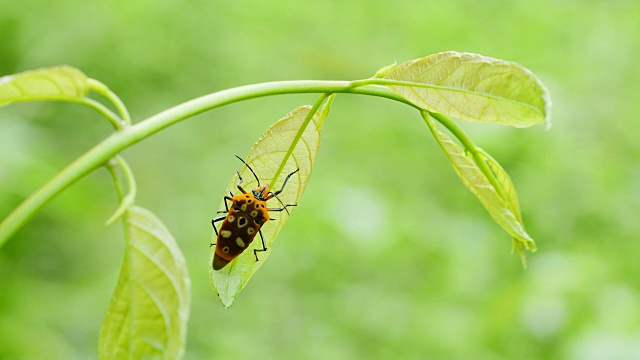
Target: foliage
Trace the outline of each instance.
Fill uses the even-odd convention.
[[[132,206],[126,213],[124,222],[126,231],[127,245],[119,280],[106,313],[100,334],[99,353],[101,359],[158,358],[178,359],[182,357],[186,341],[186,327],[190,306],[190,284],[185,261],[173,237],[160,221],[148,210]]]
[[[322,125],[328,114],[333,94],[319,112],[317,107],[302,107],[295,109],[270,127],[252,147],[245,161],[249,166],[260,171],[259,179],[264,183],[271,184],[272,188],[278,189],[284,176],[280,176],[297,170],[294,178],[290,179],[279,198],[282,204],[272,200],[273,208],[278,208],[285,204],[298,204],[308,181],[319,149]],[[267,249],[260,257],[263,261],[255,261],[253,251],[246,250],[230,264],[218,271],[209,269],[212,287],[217,293],[225,307],[230,307],[238,294],[271,253],[273,242],[295,208],[291,207],[287,212],[281,212],[270,222],[263,227],[262,231]],[[249,189],[257,188],[259,184],[254,179],[246,165],[239,173],[245,181],[243,186]],[[238,176],[233,176],[224,194],[234,191],[238,182]],[[225,210],[224,199],[218,209]],[[215,251],[215,247],[211,247],[211,262]],[[254,241],[254,248],[260,248],[258,241]],[[327,97],[322,96],[318,105]]]
[[[539,252],[529,255],[526,272],[517,266],[518,256],[508,256],[507,236],[463,185],[414,109],[383,99],[339,94],[323,131],[322,148],[300,205],[279,235],[269,259],[229,309],[223,309],[209,285],[210,221],[232,175],[242,167],[233,155],[243,156],[269,125],[292,109],[315,101],[316,94],[287,95],[249,101],[203,113],[121,152],[135,172],[139,187],[135,203],[153,210],[177,239],[190,270],[193,295],[185,359],[262,358],[347,358],[626,359],[638,353],[640,274],[637,264],[640,202],[638,198],[638,81],[640,69],[637,65],[640,2],[595,2],[584,5],[550,1],[493,3],[466,1],[344,3],[340,1],[264,3],[241,1],[223,5],[214,2],[153,4],[67,2],[54,5],[37,0],[0,3],[0,76],[58,64],[70,64],[107,83],[129,106],[135,123],[167,107],[207,93],[244,84],[283,79],[346,79],[367,77],[381,66],[454,48],[522,63],[540,77],[553,95],[553,131],[537,126],[524,130],[492,124],[453,122],[506,169],[516,188],[527,232],[536,240]],[[101,166],[47,203],[0,251],[0,358],[71,359],[95,358],[101,321],[115,285],[125,249],[121,225],[102,227],[118,206],[111,180]],[[75,158],[106,137],[110,126],[85,107],[70,104],[29,102],[0,107],[0,220]],[[438,129],[460,145],[459,140],[437,121]]]
[[[336,92],[358,91],[383,96],[419,107],[427,124],[463,181],[481,201],[494,219],[512,236],[524,262],[523,249],[535,250],[534,242],[525,231],[512,184],[498,163],[485,153],[481,153],[445,115],[451,115],[474,121],[490,121],[517,126],[538,122],[549,106],[548,94],[537,79],[519,65],[477,55],[449,52],[402,64],[392,70],[392,66],[382,68],[371,79],[349,82],[301,83],[311,92],[324,92],[313,107],[299,107],[270,127],[253,146],[245,162],[247,166],[232,179],[225,192],[231,192],[240,177],[250,179],[250,166],[259,170],[263,182],[276,187],[282,174],[296,173],[278,199],[282,206],[298,203],[306,186],[319,149],[321,130]],[[104,319],[100,340],[99,354],[101,359],[117,359],[145,357],[181,358],[184,351],[190,298],[189,281],[182,253],[164,225],[149,211],[133,206],[137,186],[130,168],[121,156],[114,156],[114,162],[105,162],[112,173],[121,204],[107,224],[123,215],[127,244],[120,278]],[[286,82],[242,87],[218,93],[180,105],[132,126],[126,109],[116,95],[99,82],[87,79],[81,71],[66,66],[31,71],[0,79],[0,98],[6,103],[35,100],[57,100],[77,102],[99,109],[105,108],[86,98],[90,87],[107,97],[120,112],[119,117],[106,110],[99,111],[116,127],[116,133],[86,154],[26,200],[0,226],[0,245],[55,195],[94,168],[100,166],[109,155],[119,153],[127,146],[200,111],[253,97],[289,92],[296,84]],[[267,248],[260,261],[253,260],[252,251],[246,251],[221,270],[210,269],[211,283],[225,307],[229,307],[254,273],[269,256],[276,236],[289,217],[283,214],[259,230]],[[469,156],[445,135],[437,130],[433,118],[445,124],[473,156]],[[130,192],[124,197],[114,163],[123,170]],[[375,88],[378,83],[399,92],[400,98]],[[260,183],[248,180],[245,187],[257,188]],[[457,60],[451,65],[446,62],[451,59]],[[224,199],[219,210],[226,207]],[[442,109],[441,103],[451,104]],[[487,112],[488,107],[496,111]]]

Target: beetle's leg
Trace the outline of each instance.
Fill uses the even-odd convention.
[[[298,172],[300,170],[298,167],[298,169],[287,175],[283,184],[280,190],[277,191],[271,194],[274,196],[276,196],[280,194],[283,190],[291,176]]]
[[[266,210],[270,211],[279,212],[283,211],[283,210],[288,212],[287,207],[297,206],[297,204],[288,204],[280,208],[269,208]]]
[[[231,201],[232,203],[232,198],[228,196],[226,196],[224,197],[225,203],[224,201],[226,211],[220,211],[216,212],[219,214],[222,213],[228,213],[229,211],[229,210],[228,206],[227,201]]]
[[[218,232],[216,227],[215,224],[215,223],[223,220],[227,217],[225,216],[219,216],[221,217],[213,218],[211,222],[213,227],[216,234],[216,238],[218,236]],[[211,243],[210,246],[216,245],[215,244],[215,243]]]
[[[259,233],[261,240],[263,248],[261,249],[254,249],[254,254],[256,258],[256,261],[260,261],[258,259],[257,252],[263,252],[267,250],[264,239],[261,229],[260,228]]]

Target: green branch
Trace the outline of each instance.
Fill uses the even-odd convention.
[[[115,114],[105,106],[97,101],[89,98],[80,98],[82,99],[71,98],[65,101],[67,101],[83,105],[88,107],[96,111],[108,120],[116,130],[123,129],[124,125],[121,119]]]
[[[347,81],[280,81],[249,85],[225,90],[200,97],[169,109],[131,126],[125,126],[98,144],[66,167],[39,189],[33,193],[8,215],[0,225],[0,247],[43,206],[56,195],[79,179],[101,166],[122,151],[130,146],[163,129],[202,112],[240,101],[267,96],[286,94],[319,93],[348,93],[383,97],[402,102],[415,107],[404,98],[387,88],[379,85],[369,85],[363,86]],[[100,108],[103,112],[107,112],[106,108]]]
[[[109,161],[106,166],[114,181],[114,184],[120,205],[115,212],[105,223],[106,226],[110,225],[120,218],[134,203],[137,192],[137,185],[131,169],[124,159],[119,155]],[[128,192],[125,196],[123,193],[122,186],[117,173],[117,168],[120,168],[123,173],[127,184]]]
[[[126,107],[120,98],[114,93],[104,84],[94,79],[88,79],[87,82],[90,89],[102,95],[112,102],[118,110],[120,114],[121,119],[125,126],[131,125],[131,120],[130,115]]]

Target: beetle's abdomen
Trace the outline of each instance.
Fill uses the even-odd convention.
[[[213,263],[214,270],[219,270],[240,254],[252,243],[262,224],[269,219],[265,202],[258,200],[247,194],[234,196],[232,206],[218,233],[216,245],[216,250]]]

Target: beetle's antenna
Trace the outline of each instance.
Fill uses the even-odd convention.
[[[260,181],[258,177],[251,167],[241,158],[239,156],[235,155],[241,162],[247,166],[247,167],[251,172],[254,176],[258,183],[258,185],[260,185]]]

